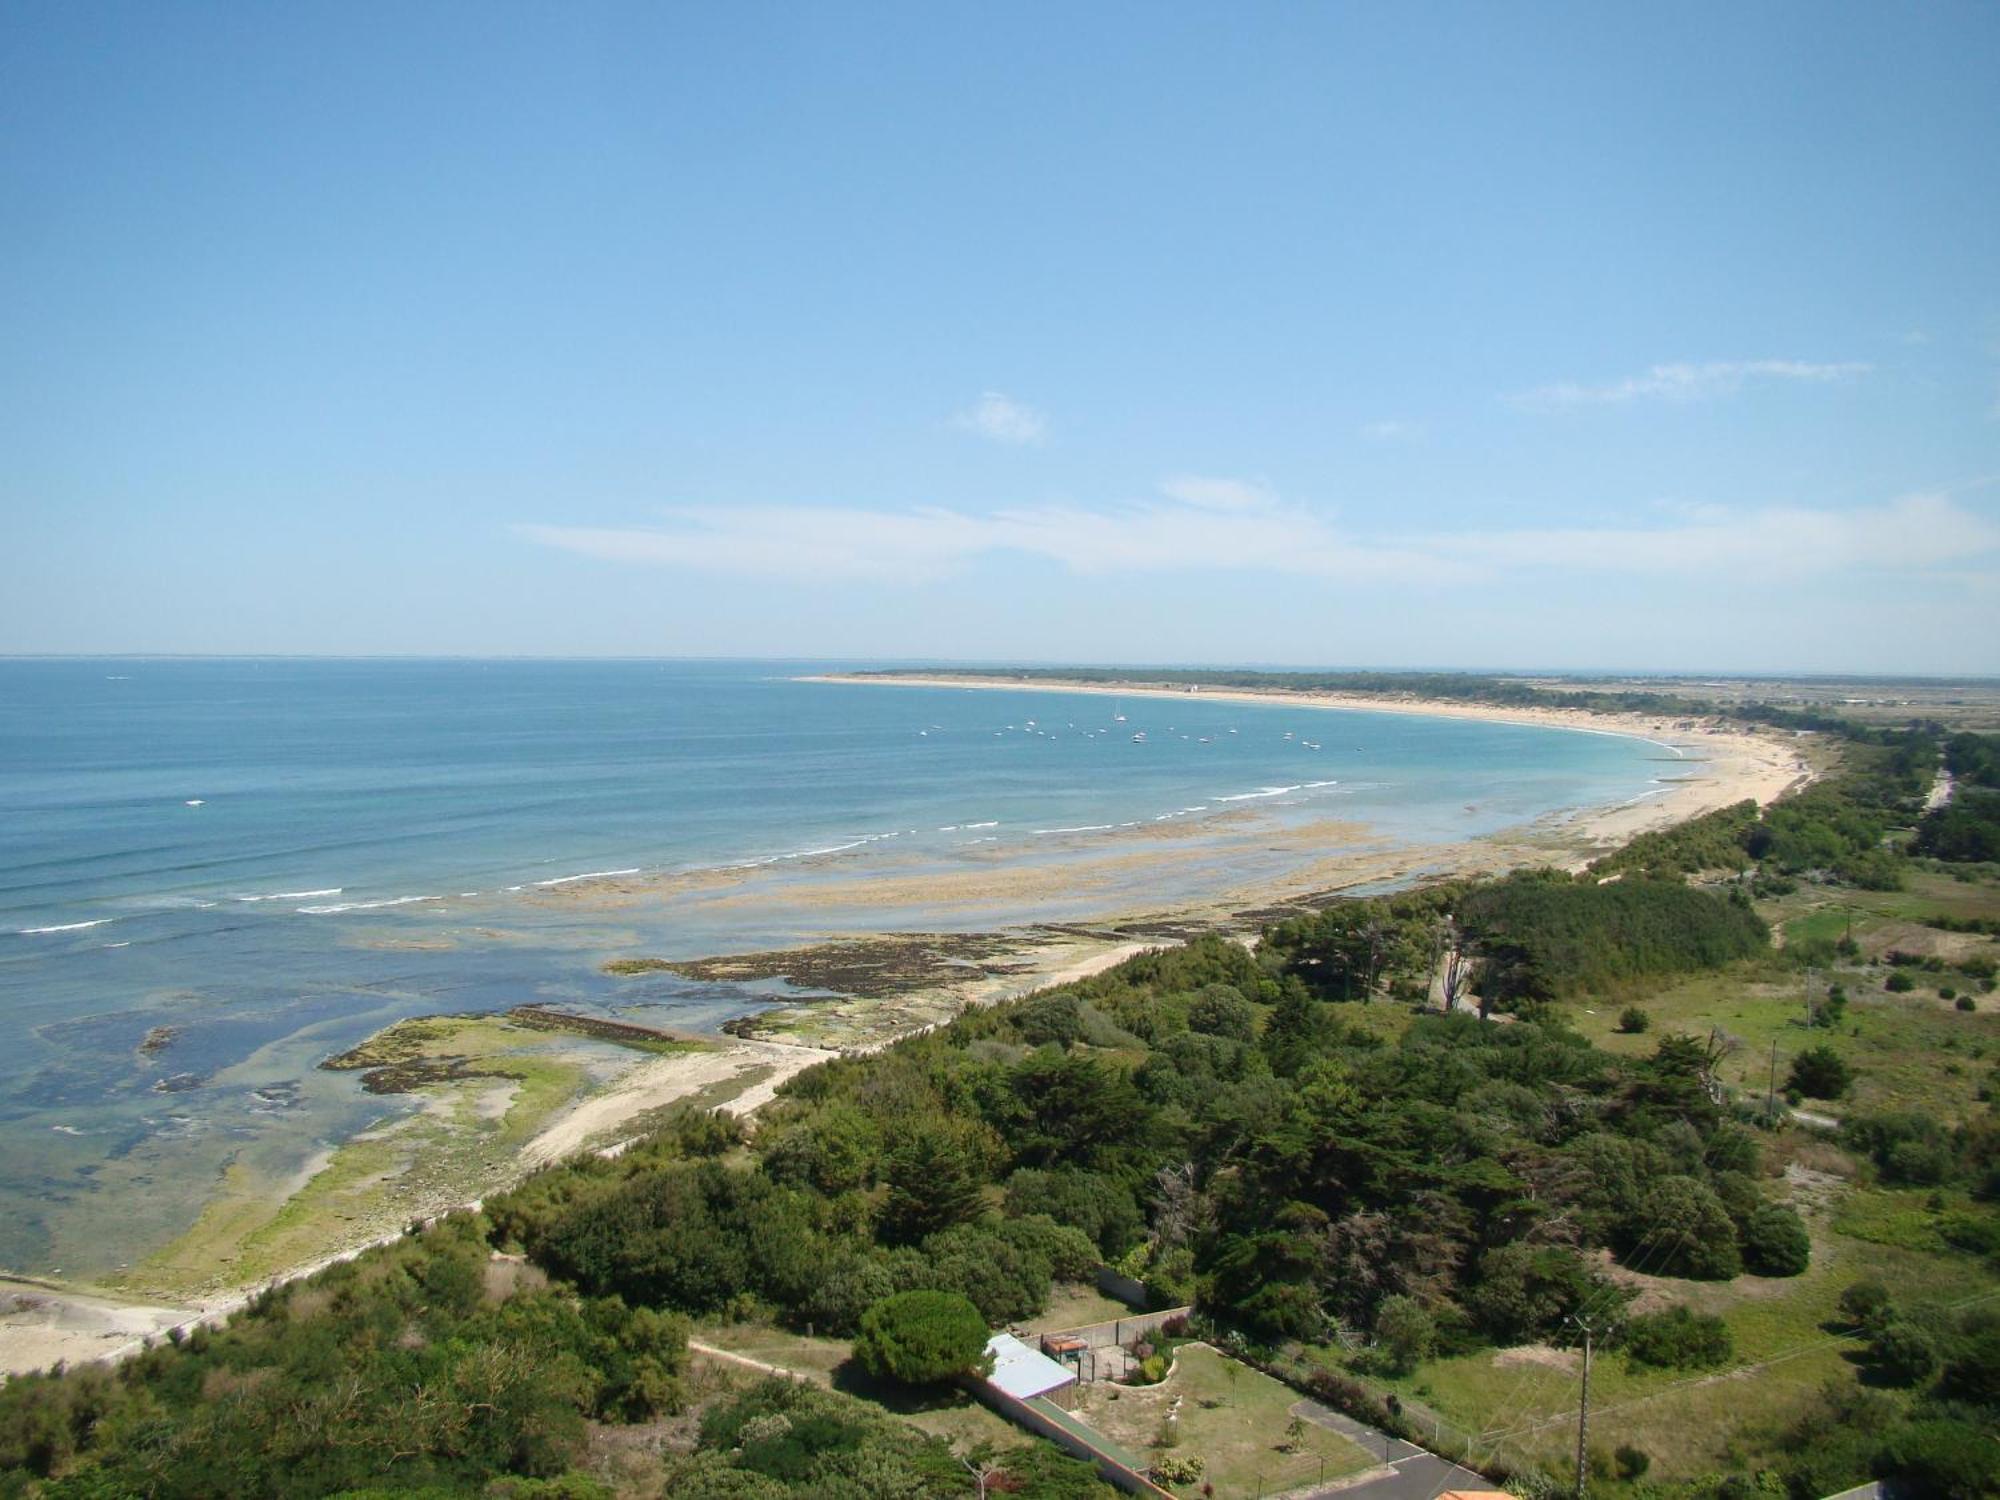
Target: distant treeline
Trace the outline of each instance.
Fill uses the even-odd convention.
[[[1723,703],[1672,693],[1630,689],[1553,688],[1509,677],[1458,672],[1286,671],[1088,667],[950,668],[953,675],[1004,680],[1067,682],[1144,687],[1194,687],[1412,697],[1524,707],[1641,713],[1678,718],[1723,718],[1776,727],[1822,733],[1866,743],[1887,742],[1904,731],[1865,725],[1831,712],[1750,701]],[[872,676],[927,675],[923,669],[897,669],[861,674]]]
[[[1959,733],[1944,742],[1944,765],[1955,781],[1951,803],[1927,815],[1919,827],[1913,848],[1921,854],[1953,862],[2000,862],[2000,736]]]

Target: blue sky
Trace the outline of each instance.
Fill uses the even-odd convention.
[[[0,48],[0,651],[839,655],[1646,669],[2000,672],[2000,9],[1990,5],[1010,5],[9,5]]]

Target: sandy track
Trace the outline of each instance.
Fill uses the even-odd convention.
[[[541,1132],[521,1151],[520,1164],[527,1172],[557,1162],[612,1133],[638,1116],[684,1099],[757,1068],[772,1068],[772,1073],[719,1107],[733,1114],[748,1115],[774,1097],[779,1086],[799,1071],[838,1054],[820,1048],[741,1040],[711,1052],[671,1055],[641,1065],[607,1090],[586,1099]]]

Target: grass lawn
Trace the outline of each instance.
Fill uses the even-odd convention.
[[[1025,1321],[1021,1326],[1031,1332],[1071,1329],[1107,1322],[1136,1315],[1133,1309],[1122,1301],[1104,1295],[1088,1284],[1065,1283],[1054,1287],[1046,1311]]]
[[[1037,1440],[954,1387],[916,1393],[873,1379],[851,1361],[849,1340],[807,1337],[765,1324],[701,1322],[691,1331],[694,1340],[781,1367],[879,1407],[962,1450],[984,1443],[1004,1450]]]
[[[1377,1460],[1343,1437],[1308,1422],[1297,1453],[1280,1451],[1298,1392],[1203,1345],[1182,1345],[1173,1371],[1165,1381],[1154,1387],[1126,1387],[1103,1383],[1083,1388],[1077,1412],[1094,1427],[1136,1454],[1151,1459],[1165,1452],[1202,1456],[1207,1462],[1203,1480],[1180,1488],[1180,1494],[1199,1495],[1203,1481],[1212,1484],[1218,1500],[1245,1500],[1258,1495],[1268,1495],[1367,1469]],[[1168,1450],[1154,1444],[1175,1396],[1182,1397],[1178,1416],[1179,1444]]]

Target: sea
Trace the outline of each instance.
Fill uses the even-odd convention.
[[[1009,903],[1004,882],[978,911],[797,903],[800,888],[1013,869],[1198,843],[1210,826],[1349,827],[1414,848],[1456,842],[1576,809],[1658,795],[1674,751],[1628,735],[1215,699],[828,683],[809,678],[873,664],[839,662],[187,659],[0,660],[0,1268],[32,1276],[102,1277],[191,1220],[217,1178],[238,1160],[299,1161],[379,1120],[384,1102],[316,1064],[402,1016],[551,1003],[702,1030],[785,998],[776,988],[650,976],[638,987],[600,972],[612,956],[696,957],[811,941],[839,931],[1088,918],[1102,894]],[[1162,903],[1229,881],[1232,871],[1183,861],[1144,889]]]

